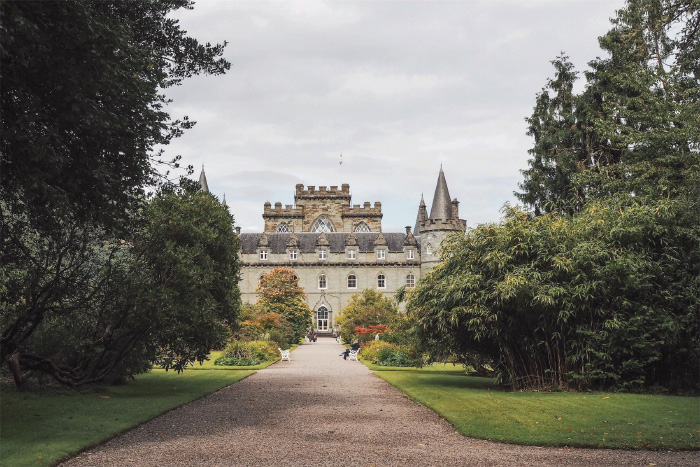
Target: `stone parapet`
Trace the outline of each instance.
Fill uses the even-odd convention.
[[[308,186],[305,190],[303,184],[296,184],[295,199],[297,201],[306,199],[310,200],[321,199],[348,199],[348,204],[351,197],[349,188],[349,184],[344,184],[343,183],[339,191],[338,186]]]

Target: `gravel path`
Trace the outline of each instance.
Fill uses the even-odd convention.
[[[214,394],[167,413],[63,464],[69,466],[125,465],[129,466],[192,465],[221,466],[268,466],[307,465],[350,466],[439,465],[443,466],[486,465],[580,465],[627,466],[700,465],[700,452],[689,453],[543,448],[507,445],[463,437],[432,411],[413,402],[371,372],[360,362],[343,361],[339,355],[343,347],[330,339],[320,339],[317,343],[303,345],[292,351],[292,362],[280,362]]]

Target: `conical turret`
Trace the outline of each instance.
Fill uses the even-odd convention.
[[[440,219],[446,221],[453,218],[452,207],[452,202],[447,185],[443,170],[441,165],[439,174],[429,218],[432,220],[436,220]]]
[[[424,200],[423,194],[421,194],[421,199],[415,225],[413,232],[413,235],[420,235],[420,225],[421,221],[424,221],[428,219],[426,206]]]
[[[202,165],[202,168],[199,179],[199,183],[201,187],[201,190],[205,192],[209,192],[208,184],[207,181],[204,169],[204,165]]]

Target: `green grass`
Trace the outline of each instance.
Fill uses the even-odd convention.
[[[205,361],[200,365],[200,363],[196,362],[190,367],[188,367],[188,370],[259,370],[265,368],[279,360],[269,361],[264,362],[257,365],[247,366],[230,366],[226,365],[220,366],[215,365],[214,362],[222,355],[223,351],[212,351],[209,356],[209,360]]]
[[[251,375],[254,371],[186,371],[178,375],[173,371],[154,370],[123,386],[91,386],[77,389],[59,388],[39,388],[22,394],[6,383],[1,386],[0,415],[0,458],[2,465],[12,466],[31,465],[51,465],[83,449],[97,444],[171,409],[202,397]]]
[[[459,432],[467,436],[509,443],[532,445],[634,449],[695,450],[700,449],[700,397],[690,397],[612,393],[578,393],[508,392],[495,389],[492,379],[422,370],[407,371],[375,371],[374,373],[399,389],[415,400],[432,409],[452,423]]]

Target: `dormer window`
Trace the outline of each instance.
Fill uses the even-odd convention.
[[[386,256],[386,250],[382,249],[380,249],[376,251],[378,261],[379,260],[385,260]]]
[[[318,256],[319,260],[326,260],[327,258],[327,250],[323,249],[320,249],[318,252]]]
[[[347,259],[352,260],[356,259],[356,250],[354,249],[349,249],[351,250],[347,250]]]
[[[290,250],[289,255],[289,259],[293,261],[296,260],[297,260],[298,255],[298,251],[296,250]]]
[[[268,251],[266,250],[260,250],[259,255],[260,260],[267,260],[268,258]]]
[[[411,249],[407,249],[409,250],[406,250],[406,258],[407,260],[411,260],[415,259],[415,250]]]

